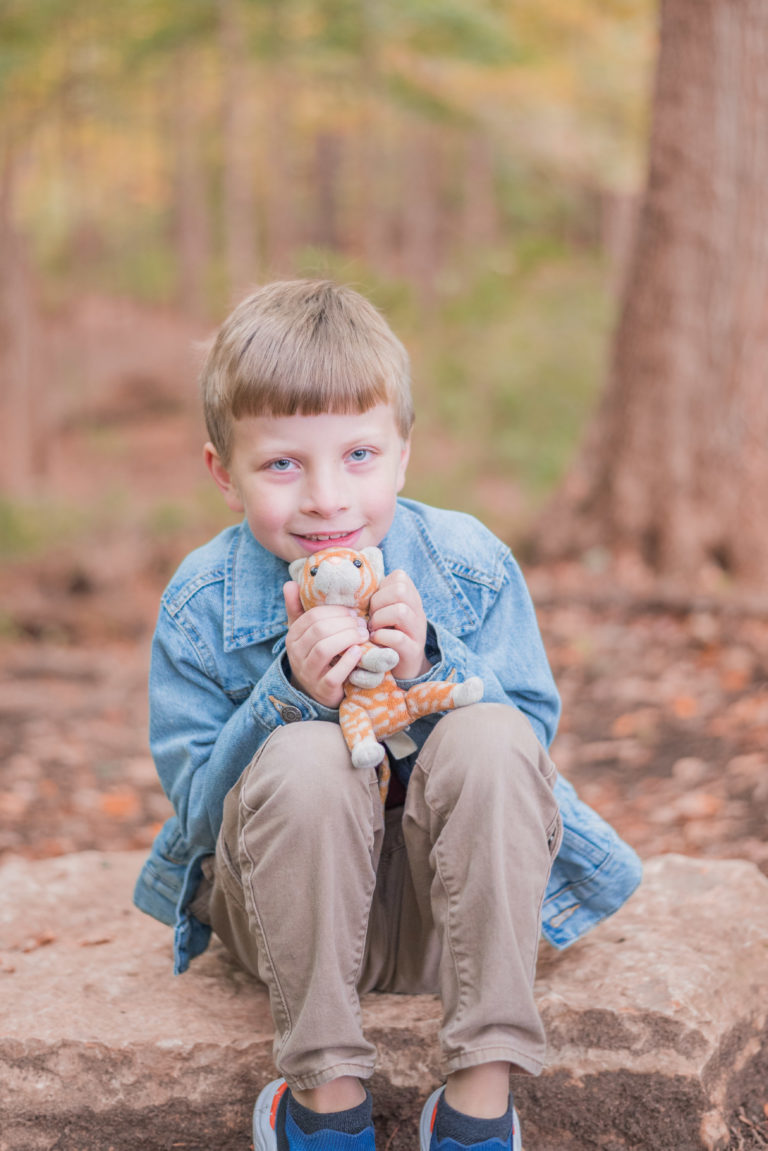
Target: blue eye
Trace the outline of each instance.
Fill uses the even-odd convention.
[[[357,568],[362,568],[363,564],[361,560],[357,558],[353,560],[353,565]]]
[[[288,459],[279,459],[271,462],[270,466],[273,470],[280,471],[288,470],[292,465],[292,461]]]
[[[370,454],[370,449],[355,449],[350,454],[350,458],[355,462],[362,462],[368,458]]]

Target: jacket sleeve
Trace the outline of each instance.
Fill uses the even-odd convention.
[[[244,699],[233,699],[218,680],[213,657],[198,634],[189,632],[163,607],[153,641],[149,682],[150,694],[150,745],[161,783],[173,805],[185,840],[207,851],[214,851],[225,796],[271,732],[291,720],[318,718],[337,721],[339,712],[323,707],[292,687],[283,669],[284,643],[280,643],[272,663]]]
[[[429,622],[427,655],[434,664],[427,678],[444,679],[454,668],[461,679],[476,675],[482,678],[484,685],[483,701],[513,704],[529,718],[539,741],[548,748],[555,736],[561,708],[560,700],[547,659],[530,595],[518,564],[505,548],[501,585],[497,593],[484,595],[481,609],[479,627],[460,638],[436,621]]]

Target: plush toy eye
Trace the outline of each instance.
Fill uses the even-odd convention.
[[[318,572],[318,568],[317,566],[313,566],[312,568],[311,566],[309,573],[312,577],[316,576],[317,572]]]
[[[356,568],[360,568],[363,566],[363,562],[358,558],[357,558],[353,560],[353,564]]]

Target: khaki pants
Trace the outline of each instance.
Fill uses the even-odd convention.
[[[440,993],[444,1015],[440,1038],[446,1072],[501,1059],[535,1074],[541,1069],[546,1041],[532,993],[543,897],[552,859],[559,845],[560,821],[552,791],[555,769],[522,713],[507,705],[479,704],[445,715],[422,747],[410,780],[404,807],[382,812],[375,771],[353,769],[338,725],[316,721],[282,726],[267,740],[228,795],[215,856],[206,861],[208,879],[192,910],[210,925],[240,963],[267,985],[276,1032],[274,1052],[277,1068],[294,1089],[311,1089],[340,1075],[371,1076],[376,1050],[362,1032],[359,993],[371,990]]]

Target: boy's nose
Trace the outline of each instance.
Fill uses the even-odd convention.
[[[329,474],[314,476],[308,485],[305,493],[304,510],[328,518],[346,507],[346,498],[344,486],[336,475]]]

